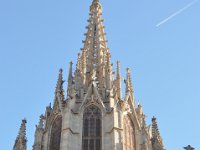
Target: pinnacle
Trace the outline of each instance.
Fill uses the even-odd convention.
[[[40,116],[40,118],[38,128],[41,128],[42,130],[43,126],[43,121],[44,117],[42,113]]]
[[[116,73],[117,71],[116,78],[118,81],[121,80],[120,69],[120,63],[121,62],[117,61],[117,66]]]
[[[68,84],[70,84],[71,86],[73,78],[72,75],[72,68],[73,62],[71,60],[70,65],[68,79]],[[77,62],[77,64],[78,64],[78,63]]]
[[[155,117],[153,117],[152,120],[152,137],[151,141],[152,139],[152,144],[155,145],[157,145],[158,144],[160,148],[160,149],[164,150],[164,147],[161,136],[160,135],[159,129],[158,128],[157,121]]]
[[[15,141],[14,148],[13,146],[13,150],[19,150],[19,147],[22,147],[20,148],[25,147],[26,147],[27,140],[26,135],[26,123],[27,123],[26,119],[23,119],[21,123],[21,124],[18,135]]]
[[[27,123],[26,119],[23,119],[21,125],[19,133],[19,137],[25,137],[26,135],[26,123]]]
[[[131,78],[130,68],[127,68],[126,72],[127,70],[126,77],[127,75],[126,80],[126,92],[130,91],[133,92],[133,90]]]
[[[23,119],[20,127],[19,132],[17,137],[16,142],[21,139],[22,141],[26,142],[26,123],[27,123],[26,119]]]
[[[156,133],[154,134],[158,134],[159,130],[158,132],[158,127],[156,118],[153,116],[152,121],[152,125],[153,131]]]
[[[152,122],[152,132],[153,136],[161,138],[160,137],[160,135],[157,122],[157,120],[153,115]]]
[[[117,76],[116,74],[117,86],[116,84],[117,88],[117,95],[120,100],[121,98],[121,94],[122,96],[121,91],[121,81],[120,68],[120,63],[121,62],[117,61]]]
[[[56,87],[56,92],[61,92],[63,89],[63,81],[64,83],[63,78],[62,72],[63,73],[62,67],[59,71],[58,79]]]
[[[62,75],[63,71],[64,70],[60,69],[59,72],[58,78],[56,86],[55,93],[54,105],[55,107],[56,100],[60,98],[63,100],[64,100],[64,95],[63,82],[64,84],[63,77],[63,73]]]

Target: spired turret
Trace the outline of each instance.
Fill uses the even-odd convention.
[[[26,123],[27,123],[26,119],[23,119],[21,125],[21,127],[20,127],[18,135],[15,141],[15,143],[13,149],[14,150],[26,150],[27,146],[27,142],[26,131]]]
[[[101,90],[102,90],[110,87],[106,87],[106,76],[109,75],[108,68],[109,70],[110,64],[108,64],[108,57],[110,57],[109,50],[107,47],[107,43],[104,30],[102,15],[102,9],[101,5],[98,0],[94,0],[91,5],[90,8],[90,18],[88,19],[89,25],[86,27],[87,29],[86,37],[84,41],[83,40],[84,45],[82,49],[81,48],[82,51],[78,58],[77,67],[76,71],[75,72],[78,70],[82,79],[85,88],[89,87],[90,84],[93,77],[95,76],[97,82],[100,89]]]
[[[86,26],[87,31],[85,35],[85,40],[82,42],[84,43],[83,47],[78,55],[78,59],[76,64],[76,68],[74,72],[74,78],[72,71],[72,62],[70,63],[70,67],[68,79],[68,87],[67,91],[68,99],[76,98],[76,102],[83,103],[77,107],[83,106],[84,103],[87,103],[86,97],[92,94],[90,90],[94,90],[91,87],[95,88],[96,93],[96,97],[101,97],[101,103],[99,99],[98,101],[102,104],[105,109],[109,110],[111,106],[115,105],[115,102],[110,103],[110,96],[113,96],[117,92],[119,97],[121,98],[120,92],[121,88],[116,86],[120,86],[119,77],[118,78],[117,85],[115,85],[114,80],[113,74],[112,65],[110,61],[111,57],[109,50],[107,46],[107,41],[105,35],[102,16],[102,6],[98,0],[93,0],[93,1],[90,7],[90,16],[88,20],[89,23],[87,27]],[[114,89],[114,88],[118,88],[116,92]],[[72,109],[76,112],[78,110]]]
[[[157,121],[155,117],[153,117],[152,120],[152,130],[151,128],[152,136],[151,140],[152,144],[152,150],[164,150],[164,147],[162,139],[160,135],[159,129],[158,128]]]
[[[54,105],[53,108],[55,111],[62,111],[64,106],[65,100],[64,94],[63,83],[64,83],[63,78],[63,70],[61,69],[60,68],[58,78],[55,91]]]
[[[33,150],[42,150],[42,140],[44,132],[44,123],[43,119],[44,121],[44,117],[42,114],[40,117],[39,123],[40,124],[36,125],[35,138],[34,137],[35,140],[34,141]]]

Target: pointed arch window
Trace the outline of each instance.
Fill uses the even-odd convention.
[[[123,120],[123,127],[124,139],[123,137],[124,141],[123,139],[124,143],[124,150],[136,150],[135,137],[135,130],[134,125],[132,121],[128,115],[126,115]]]
[[[101,112],[99,108],[93,105],[85,109],[83,116],[83,125],[82,142],[82,150],[101,150],[101,136],[102,138],[101,131],[102,127],[101,126],[102,119]]]
[[[50,144],[50,150],[60,150],[61,133],[62,125],[62,117],[60,116],[58,116],[53,122],[51,129]]]

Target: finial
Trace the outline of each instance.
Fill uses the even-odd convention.
[[[152,121],[152,122],[156,122],[156,120],[155,116],[153,116]]]
[[[130,68],[127,68],[127,73],[130,77]]]
[[[59,80],[63,79],[62,78],[62,74],[63,72],[62,68],[60,68],[59,73]]]
[[[23,123],[27,123],[27,121],[25,117],[22,121]]]
[[[41,114],[40,117],[38,128],[42,129],[44,125],[43,123],[45,122],[43,122],[44,118],[43,114]]]
[[[98,7],[101,13],[101,6],[99,0],[93,0],[91,7],[90,5],[90,9],[91,13],[94,9],[98,9]]]

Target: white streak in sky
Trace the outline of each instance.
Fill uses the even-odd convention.
[[[179,10],[168,17],[156,25],[156,27],[158,27],[163,24],[170,20],[179,14],[187,9],[193,5],[198,1],[200,0],[193,0],[192,2],[188,4],[184,7]]]

